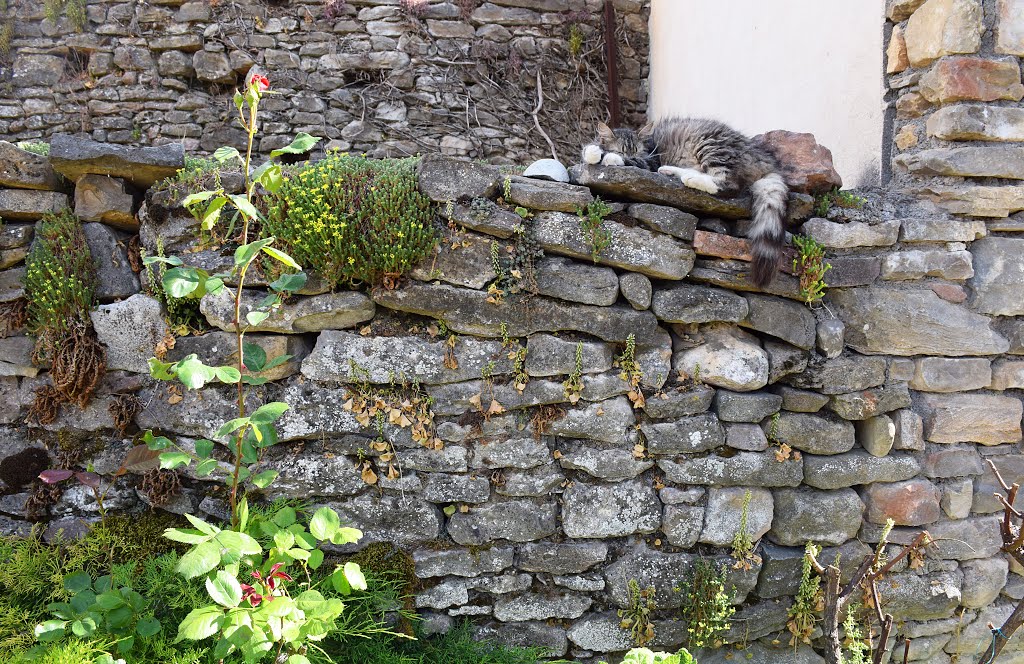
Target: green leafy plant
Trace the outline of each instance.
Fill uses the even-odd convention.
[[[747,490],[744,495],[739,527],[731,543],[731,555],[735,560],[734,569],[750,570],[754,565],[761,563],[761,559],[754,551],[756,544],[750,537],[748,525],[749,507],[752,495],[751,491]]]
[[[823,599],[820,586],[821,578],[813,569],[812,559],[820,553],[820,548],[808,542],[802,564],[800,584],[793,604],[788,611],[788,617],[787,628],[791,634],[790,645],[794,646],[800,643],[810,644],[815,625],[817,621],[816,614],[821,610]]]
[[[582,364],[583,342],[578,342],[575,347],[574,364],[573,370],[563,383],[563,392],[566,399],[572,404],[576,404],[581,398],[584,387],[582,380]]]
[[[724,565],[719,567],[709,560],[699,558],[694,563],[686,580],[679,590],[686,595],[681,607],[681,617],[688,627],[686,646],[697,648],[713,647],[718,648],[724,644],[724,636],[731,625],[731,618],[735,611],[732,602],[735,592],[727,592],[725,588],[726,569]]]
[[[651,621],[651,615],[656,608],[656,589],[652,586],[642,590],[636,580],[631,578],[628,582],[629,606],[625,609],[619,609],[620,627],[629,631],[631,641],[637,646],[643,646],[653,640],[655,633],[654,625]]]
[[[626,653],[621,664],[697,664],[697,661],[687,650],[683,649],[674,654],[662,652],[654,652],[645,648],[635,648]],[[600,664],[608,664],[605,662],[600,662]]]
[[[619,369],[619,378],[627,382],[631,389],[627,395],[635,408],[642,408],[645,404],[645,397],[641,388],[641,382],[643,378],[643,373],[639,363],[636,359],[636,350],[635,335],[630,333],[627,337],[622,353],[615,357],[613,366]]]
[[[163,286],[164,276],[168,265],[160,260],[154,261],[145,261],[148,256],[144,250],[140,250],[146,276],[147,292],[164,305],[172,332],[177,335],[183,335],[204,330],[208,327],[206,319],[202,314],[199,307],[200,299],[192,297],[175,297],[167,293]],[[162,238],[158,237],[156,243],[156,255],[160,259],[166,258],[164,251]]]
[[[50,144],[46,142],[36,141],[22,141],[15,144],[17,147],[25,151],[42,156],[49,156],[50,150]]]
[[[41,623],[34,628],[37,639],[43,643],[62,639],[68,631],[79,638],[89,638],[99,633],[108,634],[116,637],[116,649],[121,655],[131,650],[137,637],[144,638],[156,635],[161,629],[161,622],[153,617],[153,611],[148,601],[131,587],[117,587],[110,576],[99,577],[94,581],[87,572],[75,572],[63,578],[63,585],[70,597],[68,602],[51,603],[47,608],[56,618]]]
[[[62,15],[67,17],[69,21],[76,31],[82,31],[87,24],[86,5],[86,0],[44,0],[43,4],[44,16],[49,23],[56,24]]]
[[[844,639],[844,654],[843,663],[848,664],[867,664],[870,646],[865,637],[860,623],[857,618],[860,607],[852,603],[848,608],[847,615],[843,623]]]
[[[433,251],[439,237],[434,224],[434,205],[417,188],[416,159],[373,159],[333,152],[325,158],[288,174],[269,198],[269,212],[262,225],[263,233],[277,237],[283,248],[333,286],[369,284],[396,287],[400,277]]]
[[[826,288],[825,274],[832,266],[824,261],[825,254],[824,247],[811,237],[798,235],[793,237],[798,253],[793,262],[793,272],[799,279],[799,293],[809,307],[822,299]]]
[[[836,186],[830,191],[819,195],[815,197],[815,214],[820,217],[825,217],[832,207],[838,207],[852,209],[861,209],[867,203],[867,199],[856,195],[853,192],[841,190]]]
[[[612,237],[610,230],[604,227],[603,221],[613,210],[603,201],[598,196],[585,207],[578,207],[577,212],[582,230],[591,249],[592,258],[596,264],[599,254],[610,245]]]

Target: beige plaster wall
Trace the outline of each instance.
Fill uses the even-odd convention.
[[[710,116],[722,120],[751,135],[776,128],[812,132],[822,144],[830,148],[846,187],[877,180],[880,169],[884,118],[882,77],[884,0],[653,0],[651,18],[651,74],[650,115],[655,118],[673,114]]]

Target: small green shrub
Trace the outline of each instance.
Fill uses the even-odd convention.
[[[208,328],[207,320],[200,310],[200,300],[196,298],[178,297],[168,294],[162,286],[162,282],[167,269],[166,264],[160,261],[144,263],[147,286],[147,292],[165,306],[168,316],[168,321],[173,332],[178,335],[184,335],[194,332],[200,332]],[[162,239],[157,237],[156,257],[165,258]],[[145,259],[147,255],[145,251],[140,250],[141,257]]]
[[[687,646],[696,648],[721,647],[724,643],[724,636],[731,626],[731,618],[735,611],[731,603],[736,591],[727,592],[725,588],[726,566],[717,566],[711,561],[701,558],[695,561],[686,580],[680,590],[686,595],[681,607],[682,620],[687,624]]]
[[[209,189],[215,189],[221,187],[221,173],[225,170],[225,166],[212,157],[205,158],[186,155],[184,168],[179,169],[175,175],[156,182],[150,189],[155,192],[166,191],[172,191],[182,196]]]
[[[577,213],[584,236],[590,246],[592,258],[596,264],[599,254],[610,245],[612,239],[611,232],[603,224],[604,219],[611,213],[612,209],[603,201],[598,196],[585,207],[579,207]]]
[[[836,186],[830,191],[815,197],[815,214],[820,217],[825,217],[831,208],[836,207],[852,209],[862,209],[868,200],[853,193],[853,192],[841,190]]]
[[[56,24],[62,16],[66,16],[69,21],[76,31],[81,31],[87,25],[86,4],[86,0],[44,0],[43,6],[45,19],[52,24]]]
[[[439,238],[433,223],[434,209],[429,199],[418,191],[414,159],[393,159],[377,160],[333,152],[322,161],[300,167],[286,176],[279,191],[271,197],[262,235],[276,237],[282,248],[307,269],[311,268],[333,286],[366,284],[394,286],[398,278],[431,252]]]
[[[793,272],[799,279],[799,293],[809,307],[823,298],[827,285],[824,274],[832,267],[824,260],[825,256],[824,247],[810,236],[795,235],[793,240],[799,254],[793,259]]]
[[[93,304],[96,279],[95,269],[81,224],[69,209],[56,213],[49,213],[43,217],[37,228],[36,239],[28,256],[25,285],[28,302],[28,329],[32,334],[40,336],[67,331],[73,324],[88,322],[88,311]]]

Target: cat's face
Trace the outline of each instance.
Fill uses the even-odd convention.
[[[596,143],[606,152],[611,152],[621,155],[625,158],[645,158],[648,154],[643,133],[624,128],[611,129],[605,123],[599,123]]]

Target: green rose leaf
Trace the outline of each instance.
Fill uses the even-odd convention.
[[[243,216],[249,219],[261,219],[262,216],[255,206],[250,202],[246,196],[238,194],[228,194],[227,196],[233,204]],[[241,265],[246,263],[238,263],[236,259],[236,265]],[[236,257],[237,260],[237,252]]]
[[[253,260],[262,249],[273,242],[275,238],[271,237],[259,240],[240,246],[235,250],[234,257],[234,266],[239,267],[246,265]]]
[[[78,571],[65,576],[63,580],[63,584],[66,591],[70,594],[74,595],[92,587],[92,580],[90,575],[83,571]]]
[[[196,467],[194,471],[197,477],[207,477],[217,468],[218,464],[217,459],[208,458],[200,462]]]
[[[286,253],[271,246],[267,246],[263,248],[263,252],[285,265],[294,269],[299,270],[302,268],[295,261],[293,258]]]
[[[209,457],[214,447],[214,442],[206,439],[200,439],[195,442],[195,449],[197,457],[204,459]]]
[[[259,372],[263,370],[267,360],[267,356],[265,351],[260,345],[250,342],[243,342],[243,363],[248,370],[252,372]]]
[[[270,157],[274,158],[284,154],[302,154],[308,151],[320,141],[320,138],[312,136],[305,132],[298,132],[292,143],[287,146],[271,151]]]
[[[269,313],[267,312],[255,310],[257,311],[251,311],[246,314],[246,319],[250,326],[258,326],[269,317]]]
[[[210,637],[218,632],[223,616],[221,609],[217,606],[212,605],[192,610],[179,625],[178,633],[175,643],[186,639],[193,640],[200,640]]]
[[[211,598],[216,602],[224,607],[231,608],[236,607],[241,602],[242,590],[238,581],[234,576],[224,570],[219,570],[214,578],[208,577],[206,581],[206,588]]]
[[[57,620],[48,620],[35,626],[34,630],[35,638],[41,642],[47,642],[54,641],[63,637],[65,633],[65,629],[67,625],[67,621]]]
[[[228,384],[234,384],[238,383],[241,377],[241,373],[236,367],[226,366],[221,366],[213,368],[216,378],[222,382]]]
[[[329,540],[340,527],[340,520],[337,513],[334,510],[327,507],[320,507],[314,514],[309,525],[309,531],[313,536],[322,541]]]
[[[172,470],[182,466],[187,466],[191,460],[191,456],[186,453],[180,452],[165,452],[160,454],[160,468],[163,469]]]
[[[152,617],[140,619],[136,625],[136,632],[143,637],[149,637],[158,633],[162,628],[160,621]]]
[[[259,473],[252,477],[252,483],[258,488],[264,488],[270,485],[275,480],[279,473],[273,470],[268,470]]]
[[[270,402],[260,407],[250,416],[250,420],[255,424],[263,424],[275,421],[290,407],[286,402]]]
[[[177,571],[188,579],[199,577],[208,573],[217,567],[221,560],[221,544],[212,539],[195,546],[182,556],[177,566]]]
[[[306,284],[308,278],[304,271],[292,274],[286,274],[282,275],[269,285],[271,289],[277,292],[293,292],[299,290]]]
[[[228,146],[222,146],[213,153],[213,158],[219,162],[222,163],[232,159],[236,159],[241,160],[241,156],[239,152],[236,148]]]

